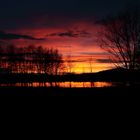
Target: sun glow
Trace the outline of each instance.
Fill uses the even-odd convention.
[[[113,64],[102,62],[98,62],[99,59],[107,59],[108,56],[105,53],[97,44],[95,36],[95,34],[97,30],[97,26],[98,25],[94,26],[89,23],[85,23],[80,22],[76,23],[71,24],[73,25],[68,25],[72,28],[69,30],[70,29],[64,27],[50,28],[30,28],[20,29],[16,32],[11,30],[11,32],[14,32],[18,34],[27,34],[36,38],[44,38],[44,40],[27,40],[21,39],[17,40],[13,40],[10,42],[21,47],[24,47],[29,45],[32,44],[36,46],[43,46],[43,47],[48,49],[49,48],[58,49],[59,53],[61,53],[65,62],[65,66],[67,70],[67,72],[79,73],[83,73],[96,72],[111,68]],[[70,71],[67,64],[67,61],[72,61],[72,67]],[[90,60],[92,57],[92,65],[90,61]],[[71,36],[68,34],[72,33],[72,35]],[[81,35],[83,32],[83,36]],[[73,36],[76,35],[76,37]]]
[[[92,68],[89,63],[75,63],[77,64],[73,65],[72,70],[73,73],[79,73],[77,74],[82,73],[89,73],[94,72],[92,73],[97,72],[104,70],[106,70],[112,68],[112,64],[105,64],[97,63],[93,63]]]

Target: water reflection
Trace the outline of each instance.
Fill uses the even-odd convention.
[[[59,87],[65,87],[69,88],[67,87],[76,88],[76,87],[79,88],[84,88],[82,87],[86,88],[97,87],[108,87],[112,86],[112,83],[106,82],[66,82],[62,83],[58,83],[59,85]]]
[[[32,83],[24,83],[8,84],[0,84],[0,86],[9,86],[24,87],[56,87],[71,88],[88,88],[103,87],[108,87],[117,86],[118,84],[119,83],[105,82],[49,82],[43,83],[36,82]]]

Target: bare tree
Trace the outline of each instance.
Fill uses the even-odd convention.
[[[12,73],[16,72],[17,68],[17,59],[16,50],[17,52],[16,46],[12,45],[8,45],[10,46],[7,46],[6,51],[7,55],[6,53],[7,59],[8,69],[12,71],[10,72],[14,72]]]
[[[44,59],[43,56],[45,52],[44,51],[43,47],[42,46],[38,46],[35,50],[34,55],[34,62],[36,65],[36,69],[37,73],[43,73],[43,69],[42,71],[43,67],[43,63]]]
[[[140,46],[140,13],[136,10],[134,11],[128,11],[120,14],[119,16],[113,17],[108,18],[102,22],[101,23],[101,28],[102,30],[99,35],[99,42],[101,47],[111,54],[111,58],[114,64],[118,67],[122,67],[128,69],[137,69],[140,64],[139,57],[140,59],[140,52],[139,54]]]
[[[25,73],[26,71],[26,67],[25,69],[26,63],[25,57],[26,55],[25,48],[18,48],[17,56],[18,66],[18,73]]]
[[[89,59],[90,72],[92,73],[93,71],[93,60],[92,55]]]
[[[66,62],[66,69],[69,74],[72,74],[73,62],[71,54],[71,51],[70,53],[67,57]],[[72,87],[72,83],[70,79],[69,84],[70,89]]]
[[[41,46],[37,47],[33,46],[29,46],[24,48],[17,47],[13,45],[11,45],[6,47],[5,52],[1,46],[0,49],[0,68],[6,68],[10,70],[11,72],[16,73],[39,73],[37,74],[45,73],[51,75],[58,75],[63,67],[63,62],[62,55],[57,51],[59,50],[50,49],[46,49]]]
[[[72,57],[73,56],[69,55],[67,57],[67,61],[66,59],[67,63],[66,66],[67,64],[67,69],[68,73],[72,73],[73,64]]]
[[[49,74],[50,75],[57,75],[61,69],[63,65],[63,61],[62,56],[63,55],[59,54],[58,50],[50,49],[44,50],[45,53],[44,54],[44,62],[43,66],[44,64],[44,69],[45,73]]]
[[[25,62],[26,64],[25,65],[26,73],[32,73],[36,72],[36,64],[35,66],[36,62],[36,47],[33,45],[31,45],[25,48],[25,54],[26,58],[25,56],[26,61]]]
[[[59,54],[58,50],[54,50],[53,55],[54,53],[54,74],[57,75],[58,75],[63,68],[63,61],[62,56],[63,55]]]
[[[71,46],[69,46],[69,53],[66,58],[66,69],[68,73],[72,73],[72,69],[74,65],[73,66],[73,62],[71,52]]]
[[[0,47],[0,68],[2,68],[3,64],[2,66],[3,62],[3,49],[1,45]]]

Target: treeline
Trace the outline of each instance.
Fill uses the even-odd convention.
[[[41,46],[35,47],[36,46],[19,47],[12,45],[8,46],[5,47],[1,46],[0,47],[0,73],[35,73],[40,74],[42,73],[52,75],[59,75],[63,68],[63,61],[62,56],[58,51],[57,49],[46,49]]]

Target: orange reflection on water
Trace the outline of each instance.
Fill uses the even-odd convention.
[[[116,85],[110,82],[63,82],[65,83],[60,83],[60,87],[65,87],[80,88],[95,88],[100,87],[98,88],[103,87],[109,87],[114,86]]]
[[[90,88],[93,87],[91,88],[98,87],[111,87],[112,85],[112,83],[106,82],[63,82],[65,83],[60,83],[60,87],[66,87],[79,88]]]
[[[50,82],[43,83],[35,82],[33,83],[24,83],[8,84],[0,84],[0,86],[7,86],[22,87],[54,87],[69,88],[96,88],[107,87],[111,87],[116,85],[110,82],[56,82],[48,83]]]

